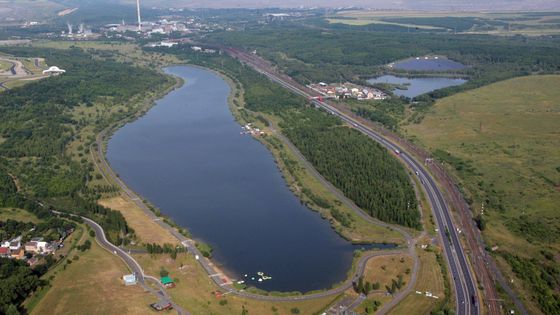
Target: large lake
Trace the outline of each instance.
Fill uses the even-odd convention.
[[[188,66],[175,66],[166,69],[167,73],[181,77],[186,82],[183,86],[165,96],[144,116],[118,130],[108,143],[107,157],[112,167],[131,188],[149,200],[180,225],[188,228],[195,238],[208,243],[214,248],[213,260],[233,278],[248,280],[248,284],[267,290],[289,291],[298,290],[302,292],[325,288],[345,279],[351,264],[354,246],[337,235],[319,215],[302,205],[288,188],[270,152],[259,142],[247,135],[240,135],[241,128],[232,115],[226,102],[231,89],[222,78],[210,71]],[[272,280],[256,282],[258,271],[272,276]],[[256,281],[249,280],[252,275]]]
[[[461,85],[468,80],[457,78],[441,78],[437,77],[421,78],[415,78],[399,77],[391,75],[385,75],[380,77],[369,79],[368,82],[372,84],[379,83],[386,83],[400,85],[406,85],[406,89],[394,89],[393,94],[400,96],[405,96],[410,98],[439,89],[451,86]]]

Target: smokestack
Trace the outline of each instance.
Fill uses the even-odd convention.
[[[142,30],[141,23],[140,6],[140,1],[138,0],[136,0],[137,7],[137,11],[138,27],[138,31],[141,32]]]

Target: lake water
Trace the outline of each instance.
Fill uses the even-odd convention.
[[[436,59],[432,57],[425,59],[423,57],[418,59],[412,58],[400,61],[393,64],[393,68],[402,70],[415,71],[443,71],[460,70],[465,68],[466,66],[458,62],[445,58],[440,58]]]
[[[391,75],[385,75],[381,77],[369,79],[368,82],[372,84],[379,83],[386,83],[402,85],[406,84],[407,90],[396,89],[392,92],[396,95],[401,96],[405,96],[410,98],[442,88],[459,85],[460,85],[468,81],[464,79],[454,78],[439,78],[435,77],[429,78],[413,78],[399,77]]]
[[[240,135],[241,128],[232,116],[227,104],[230,88],[223,79],[210,71],[188,66],[175,66],[166,69],[166,72],[184,78],[185,85],[165,96],[144,117],[121,128],[109,141],[107,157],[112,167],[131,188],[149,200],[180,225],[188,228],[195,238],[208,243],[214,248],[213,260],[233,278],[248,280],[248,284],[267,290],[289,291],[297,290],[302,292],[325,288],[345,279],[351,264],[353,252],[357,248],[337,235],[319,215],[303,206],[287,187],[271,154],[261,143],[247,135]],[[243,278],[244,273],[256,277],[258,270],[273,278],[261,283]]]

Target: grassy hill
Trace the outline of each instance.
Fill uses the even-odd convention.
[[[524,292],[534,303],[530,308],[532,312],[538,312],[537,308],[546,313],[558,310],[558,292],[560,277],[558,265],[560,240],[560,138],[560,76],[548,75],[517,78],[497,83],[442,99],[435,104],[420,124],[407,126],[406,132],[431,151],[457,175],[471,202],[475,215],[481,214],[485,225],[483,233],[489,246],[498,246],[496,253],[499,262],[507,272],[513,271],[521,281],[514,281],[513,285]]]

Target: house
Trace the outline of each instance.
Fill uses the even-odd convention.
[[[196,52],[202,51],[202,48],[198,46],[193,46],[190,48],[194,51],[198,51]]]
[[[0,257],[10,257],[10,251],[8,247],[0,247]]]
[[[175,283],[173,281],[169,276],[164,276],[166,277],[161,277],[160,282],[167,288],[171,288],[175,287]]]
[[[169,301],[168,301],[161,300],[157,302],[149,305],[154,309],[154,310],[159,311],[172,309],[173,307]]]
[[[23,248],[20,247],[19,250],[15,251],[11,251],[11,258],[18,259],[23,259],[25,257],[24,254],[25,253]]]
[[[28,258],[27,263],[31,266],[32,266],[36,264],[38,264],[36,263],[40,260],[36,257],[33,257],[29,259]]]
[[[135,285],[137,284],[137,279],[136,274],[128,274],[123,276],[123,280],[126,286]]]
[[[175,42],[165,41],[161,41],[163,42],[160,42],[159,46],[161,47],[165,47],[170,48],[178,44]]]
[[[14,251],[18,251],[21,247],[21,241],[22,237],[20,236],[17,237],[9,241],[9,248],[12,252]]]
[[[38,249],[37,242],[31,241],[26,243],[25,243],[24,247],[26,252],[38,252]]]
[[[25,251],[36,253],[44,253],[42,254],[50,253],[54,251],[54,247],[50,244],[46,242],[41,238],[34,238],[29,242],[25,243],[24,248],[25,246]]]
[[[52,66],[42,72],[43,74],[52,75],[58,75],[62,74],[66,72],[66,70],[60,69],[60,68],[56,66]]]

